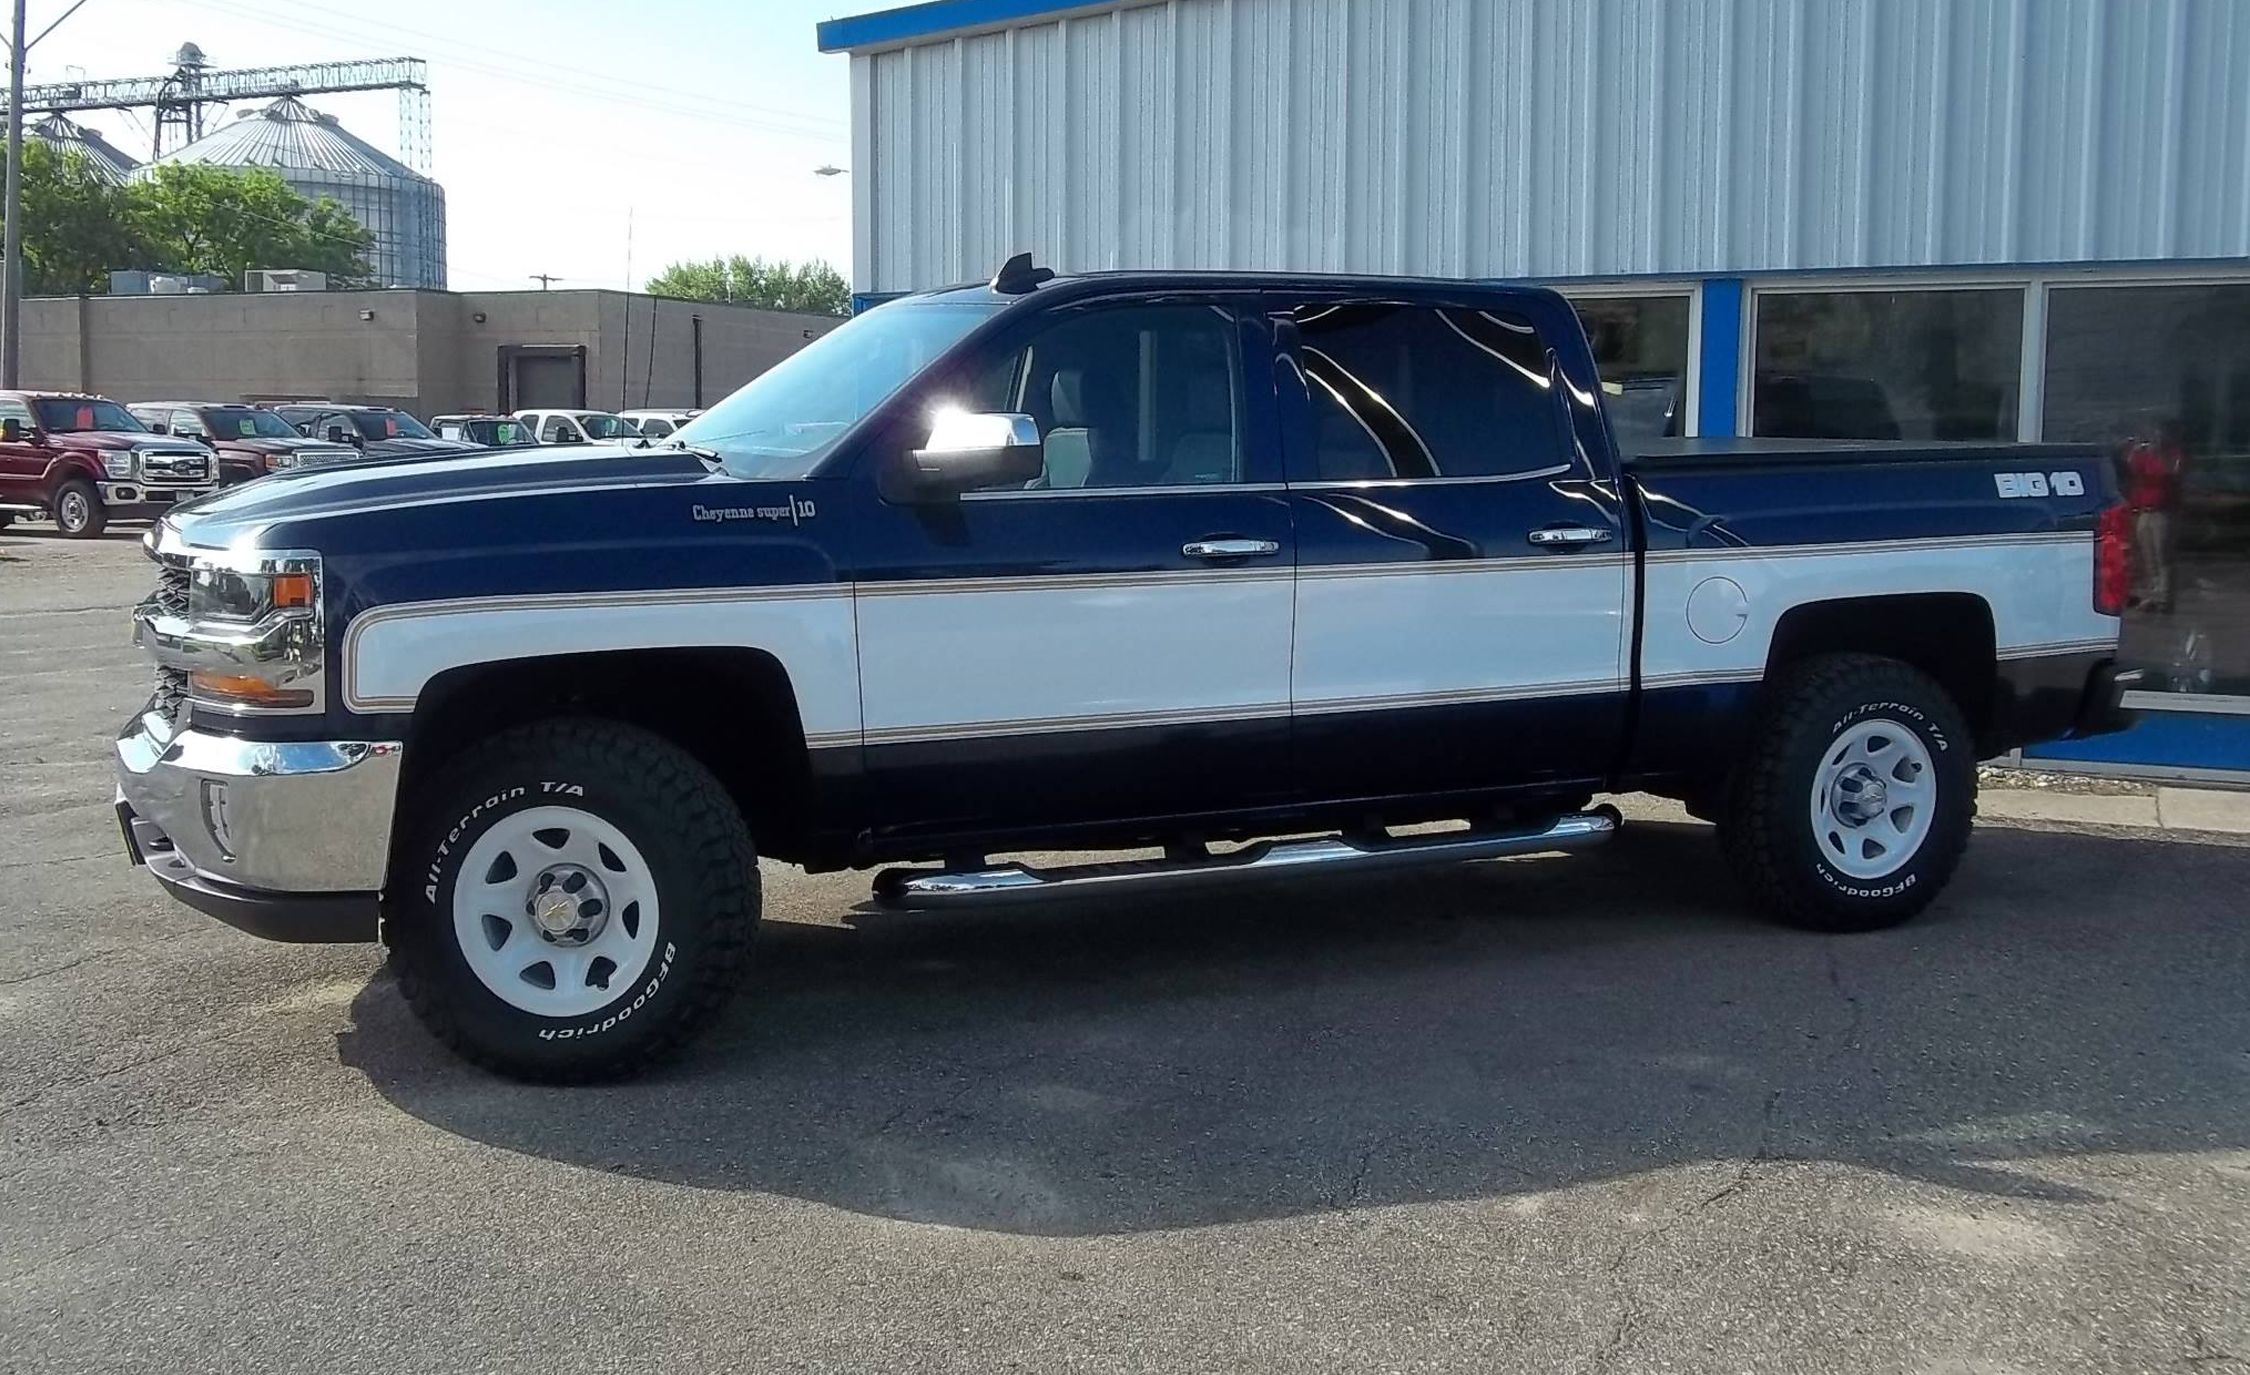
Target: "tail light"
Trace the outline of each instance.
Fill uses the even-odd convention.
[[[2131,582],[2131,510],[2123,505],[2113,505],[2102,511],[2098,519],[2096,536],[2092,596],[2094,609],[2101,614],[2122,615],[2129,597]]]

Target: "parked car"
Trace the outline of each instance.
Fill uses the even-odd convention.
[[[564,1080],[629,1071],[683,1044],[740,985],[759,911],[759,856],[822,870],[883,865],[877,899],[902,909],[950,908],[1590,849],[1621,824],[1594,793],[1647,789],[1710,819],[1752,905],[1781,921],[1829,932],[1880,928],[1911,918],[1945,886],[1969,840],[1980,756],[2123,724],[2117,648],[2130,533],[2100,448],[1708,441],[1617,451],[1593,358],[1570,304],[1551,291],[1459,281],[1160,273],[1052,279],[1015,259],[990,283],[886,303],[803,348],[659,445],[584,464],[557,453],[493,465],[356,466],[225,492],[166,521],[154,543],[160,592],[138,618],[160,691],[118,743],[121,818],[130,850],[180,900],[265,936],[387,941],[405,999],[439,1038],[506,1074]],[[991,863],[994,852],[1150,846],[1160,858],[1054,867]]]
[[[221,485],[246,481],[275,471],[351,460],[361,456],[356,448],[307,438],[276,413],[250,404],[182,401],[132,403],[126,409],[153,432],[201,442],[215,452]]]
[[[96,395],[35,391],[0,391],[0,527],[24,514],[50,518],[67,537],[94,537],[112,520],[148,519],[215,488],[215,456],[197,442],[154,435],[117,402]]]
[[[528,423],[507,415],[466,414],[438,416],[433,420],[432,427],[440,439],[470,443],[487,448],[536,446],[538,441]]]
[[[635,425],[643,437],[651,441],[667,437],[692,418],[702,413],[700,409],[636,409],[619,412],[620,417]]]
[[[569,444],[594,443],[631,445],[639,443],[643,437],[637,426],[617,414],[592,410],[534,410],[516,411],[515,417],[533,426],[539,442],[543,444]]]
[[[272,410],[304,435],[333,444],[348,444],[366,458],[436,457],[466,452],[481,446],[440,439],[412,415],[394,408],[336,403],[289,403],[272,406]]]

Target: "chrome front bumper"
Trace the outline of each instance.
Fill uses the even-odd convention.
[[[116,740],[118,809],[127,847],[180,900],[260,935],[292,940],[367,940],[375,937],[376,896],[385,876],[402,753],[396,742],[256,742],[174,726],[157,712],[139,716]]]

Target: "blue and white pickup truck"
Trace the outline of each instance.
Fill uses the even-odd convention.
[[[1901,922],[1936,896],[1968,842],[1980,756],[2122,724],[2116,652],[2128,554],[2108,456],[2091,448],[1710,443],[1620,456],[1588,346],[1568,303],[1548,290],[1423,280],[1139,273],[1055,278],[1017,258],[990,282],[887,303],[813,343],[651,449],[544,450],[283,473],[177,511],[148,540],[161,585],[135,614],[159,687],[117,743],[120,817],[130,849],[178,899],[276,940],[384,940],[415,1012],[463,1055],[510,1075],[567,1080],[624,1072],[682,1044],[739,986],[759,913],[759,856],[822,870],[883,865],[878,898],[923,909],[1591,848],[1619,825],[1596,792],[1647,789],[1713,820],[1752,903],[1784,922],[1839,932]],[[1044,869],[991,860],[996,852],[1154,850],[1160,857]]]

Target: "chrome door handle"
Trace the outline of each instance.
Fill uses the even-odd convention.
[[[1566,526],[1535,529],[1528,532],[1527,538],[1530,543],[1543,546],[1578,546],[1610,542],[1614,537],[1614,531],[1607,527]]]
[[[1272,556],[1279,552],[1280,546],[1277,541],[1260,539],[1208,539],[1188,542],[1182,549],[1183,555],[1193,558],[1217,559]]]

